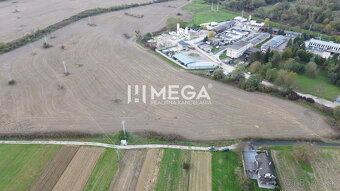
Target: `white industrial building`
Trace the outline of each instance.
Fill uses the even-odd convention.
[[[326,58],[328,57],[332,54],[340,54],[340,44],[332,42],[333,41],[327,42],[329,41],[324,41],[311,38],[313,39],[309,39],[311,40],[305,42],[305,47],[306,45],[307,50],[315,51],[323,53],[326,53],[321,55]]]
[[[244,41],[239,41],[237,42],[232,45],[227,46],[226,51],[226,55],[229,57],[234,58],[238,58],[242,56],[246,50],[250,48],[251,46],[252,45],[248,42]]]

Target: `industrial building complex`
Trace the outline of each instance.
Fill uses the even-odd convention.
[[[212,69],[220,66],[224,69],[230,67],[223,67],[227,64],[237,65],[237,63],[243,63],[247,62],[247,57],[252,53],[258,51],[266,52],[268,49],[282,52],[285,48],[289,40],[301,36],[302,33],[284,30],[284,31],[274,28],[268,32],[265,30],[264,23],[260,23],[250,18],[247,19],[242,17],[235,17],[234,19],[220,22],[201,23],[200,28],[180,28],[178,23],[177,30],[166,33],[154,37],[148,41],[155,44],[156,50],[158,52],[180,66],[186,69]],[[332,54],[340,54],[340,45],[333,42],[329,42],[313,39],[305,42],[308,50],[327,58]],[[226,74],[231,70],[227,70],[223,72]]]

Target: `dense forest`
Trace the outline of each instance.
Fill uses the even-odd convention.
[[[239,11],[243,10],[248,13],[252,15],[263,19],[268,18],[274,21],[299,27],[305,29],[309,30],[310,28],[315,31],[335,35],[340,35],[340,0],[227,0],[223,1],[221,0],[220,3],[228,9]],[[209,2],[216,0],[205,0]]]

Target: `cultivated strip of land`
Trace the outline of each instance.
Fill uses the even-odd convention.
[[[211,153],[209,152],[201,152],[193,151],[191,154],[190,166],[189,169],[190,173],[189,178],[190,176],[189,183],[189,191],[211,191],[212,189],[212,181],[211,160]]]
[[[142,169],[137,182],[136,191],[152,191],[156,189],[157,182],[162,159],[163,157],[164,150],[158,149],[149,149],[147,152]]]
[[[63,146],[56,155],[53,159],[45,168],[43,172],[40,176],[39,178],[31,188],[30,190],[32,191],[51,190],[52,190],[55,185],[58,181],[69,164],[78,150],[78,147],[68,146]]]
[[[135,191],[139,175],[141,171],[146,154],[146,150],[142,149],[144,150],[131,150],[127,151],[124,155],[124,157],[120,162],[117,173],[116,174],[113,179],[112,183],[109,190],[114,191],[118,190],[131,191]]]
[[[84,190],[85,186],[95,167],[99,158],[104,151],[105,149],[101,148],[87,147],[81,147],[73,158],[72,160],[52,190],[57,191],[71,190],[75,191],[80,190],[78,191]]]

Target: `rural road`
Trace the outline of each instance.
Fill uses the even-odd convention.
[[[210,149],[207,147],[185,146],[177,145],[164,145],[158,144],[138,145],[128,145],[126,146],[109,144],[94,142],[86,142],[66,141],[0,141],[0,144],[28,144],[49,145],[64,145],[85,146],[94,146],[107,148],[122,149],[126,150],[131,149],[137,149],[166,148],[174,149],[189,150],[194,150],[207,151]],[[238,144],[235,144],[230,146],[224,147],[215,147],[218,151],[219,149],[224,148],[235,149]]]

